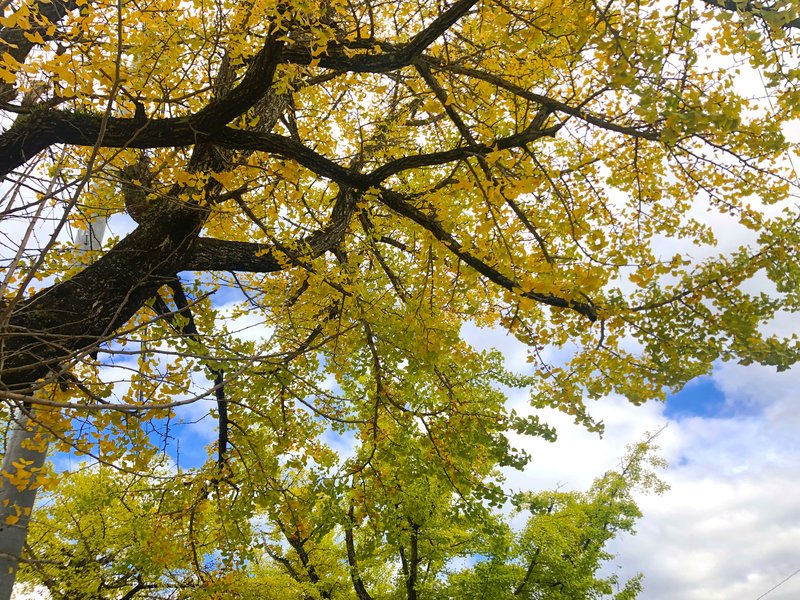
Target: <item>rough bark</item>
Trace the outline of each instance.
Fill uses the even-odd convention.
[[[5,389],[25,393],[36,380],[42,378],[75,352],[89,348],[101,341],[122,325],[178,271],[189,253],[207,212],[189,205],[169,202],[161,205],[146,222],[121,241],[105,256],[70,279],[45,289],[13,308],[6,331],[0,340],[3,363],[0,369],[0,381]]]

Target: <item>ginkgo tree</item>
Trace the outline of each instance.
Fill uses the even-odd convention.
[[[170,475],[163,462],[155,461],[148,476],[126,473],[96,464],[65,475],[57,491],[39,507],[28,538],[28,559],[20,571],[20,581],[42,585],[54,600],[87,598],[181,597],[200,598],[319,598],[367,600],[371,598],[483,598],[495,600],[519,598],[634,598],[641,589],[641,576],[625,581],[600,569],[610,555],[603,546],[618,533],[630,531],[640,514],[632,496],[638,492],[662,492],[663,487],[651,470],[660,465],[649,442],[632,446],[618,468],[600,476],[586,493],[560,491],[518,494],[513,500],[524,526],[514,529],[505,518],[455,493],[439,468],[416,473],[404,489],[390,489],[374,477],[359,481],[361,493],[349,494],[346,506],[341,504],[342,491],[302,470],[292,470],[292,488],[264,490],[266,516],[240,521],[238,529],[225,522],[232,504],[197,500],[194,492]],[[194,564],[216,552],[222,557],[200,569]],[[425,444],[408,450],[407,458],[420,460]],[[264,537],[258,545],[251,542],[256,529]],[[456,559],[467,566],[455,568]]]
[[[332,0],[317,2],[166,0],[6,0],[0,18],[0,174],[4,177],[0,378],[6,423],[17,423],[3,466],[3,489],[27,495],[3,500],[0,577],[10,593],[35,488],[55,489],[59,476],[40,461],[48,449],[75,453],[134,477],[166,478],[189,494],[179,511],[217,503],[220,536],[239,536],[265,513],[295,554],[271,559],[282,576],[298,573],[297,559],[315,587],[302,541],[337,518],[335,533],[365,520],[368,511],[425,511],[394,502],[409,489],[420,499],[447,489],[474,504],[502,504],[505,493],[493,478],[498,466],[523,466],[528,458],[509,443],[510,432],[553,437],[534,411],[512,412],[501,390],[528,387],[533,408],[556,407],[595,429],[585,401],[618,392],[637,403],[663,397],[723,359],[788,367],[799,357],[796,338],[774,333],[776,320],[798,309],[798,229],[787,127],[798,114],[795,3],[466,0],[433,3]],[[207,464],[154,470],[186,405],[209,403],[219,430]],[[504,328],[529,347],[530,368],[525,374],[507,374],[497,356],[477,352],[460,335],[464,324]],[[418,595],[407,528],[386,536],[382,568],[403,573],[407,598]],[[226,559],[199,529],[188,528],[194,568],[203,584],[222,574],[206,562]],[[111,234],[89,259],[68,238],[72,231],[93,237],[106,221]],[[716,243],[736,227],[749,233],[749,243],[720,253]],[[332,435],[348,441],[354,451],[339,458],[331,447]],[[422,439],[427,452],[416,461],[405,460]],[[312,512],[332,501],[341,511]],[[736,82],[754,75],[757,89]]]

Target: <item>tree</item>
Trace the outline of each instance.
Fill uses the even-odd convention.
[[[796,210],[776,211],[795,189],[783,124],[797,116],[793,4],[609,3],[458,0],[447,4],[332,0],[314,3],[39,0],[3,3],[0,93],[6,126],[0,137],[0,170],[6,181],[0,378],[8,419],[38,423],[38,444],[78,452],[137,474],[166,449],[181,406],[214,399],[219,438],[208,465],[172,474],[202,498],[238,498],[238,489],[264,489],[298,468],[352,496],[363,478],[404,474],[393,487],[415,486],[419,470],[402,468],[403,447],[429,439],[428,465],[467,498],[501,502],[502,491],[484,481],[497,465],[521,465],[527,459],[511,448],[507,432],[553,435],[535,416],[521,416],[508,410],[497,385],[528,386],[534,407],[554,406],[595,428],[584,402],[615,392],[638,402],[662,397],[721,360],[757,361],[785,368],[797,359],[797,340],[769,333],[777,318],[798,308]],[[498,358],[478,353],[460,338],[464,323],[504,328],[530,347],[531,371],[521,378],[505,372]],[[113,232],[90,266],[82,268],[66,235],[106,218]],[[718,254],[714,229],[697,215],[703,209],[753,231],[750,245]],[[51,480],[38,466],[14,458],[3,485],[34,488]],[[355,456],[339,462],[325,441],[333,433],[355,439]],[[760,72],[765,90],[753,96],[736,86],[736,70]],[[4,526],[24,524],[31,506],[8,505]],[[235,328],[257,321],[270,336],[252,340]],[[681,239],[689,251],[664,253],[664,239]],[[253,514],[255,499],[237,507],[240,522]],[[773,289],[753,291],[753,283],[769,279]],[[130,232],[112,235],[127,216]],[[417,593],[409,570],[407,595]],[[18,553],[6,551],[11,572]]]
[[[211,500],[193,505],[194,493],[170,476],[165,466],[153,465],[152,472],[163,479],[120,473],[111,467],[96,465],[67,474],[54,494],[38,510],[29,535],[29,557],[20,572],[21,581],[45,586],[53,600],[149,597],[389,599],[410,597],[407,572],[416,571],[415,593],[421,598],[485,598],[494,600],[524,598],[634,598],[641,587],[639,576],[623,583],[598,571],[610,555],[603,547],[620,532],[629,532],[640,514],[632,495],[636,492],[662,492],[664,487],[650,470],[661,462],[653,457],[654,448],[650,440],[630,448],[619,469],[603,474],[586,493],[566,492],[523,493],[514,499],[520,513],[528,515],[525,527],[515,532],[504,516],[459,497],[439,472],[418,473],[404,490],[388,490],[375,478],[363,483],[365,493],[352,495],[346,508],[338,490],[315,479],[311,473],[295,473],[291,496],[273,494],[258,520],[266,540],[253,545],[251,528],[231,532],[223,514],[229,508]],[[390,567],[399,546],[402,566],[397,570]],[[410,456],[420,459],[427,449],[419,446]],[[306,523],[310,530],[297,536]],[[204,556],[202,568],[194,564]]]

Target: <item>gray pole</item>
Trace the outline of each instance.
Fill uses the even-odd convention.
[[[0,600],[10,600],[37,492],[36,479],[44,466],[49,446],[49,435],[40,430],[33,417],[34,411],[32,406],[27,412],[17,411],[0,470]],[[79,263],[88,264],[92,259],[91,251],[100,249],[106,226],[106,218],[98,217],[92,221],[86,231],[80,233],[76,241]]]
[[[25,541],[29,522],[37,491],[35,484],[37,473],[41,472],[46,459],[49,442],[46,437],[35,440],[40,428],[25,413],[19,413],[12,428],[12,433],[3,459],[0,477],[0,533],[0,600],[10,600],[18,568],[19,561]],[[24,471],[32,474],[27,482],[14,481],[14,476],[18,474],[18,469],[12,463],[24,464]]]

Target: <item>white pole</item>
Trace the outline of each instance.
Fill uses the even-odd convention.
[[[34,419],[30,418],[33,414],[33,406],[26,412],[18,411],[0,468],[0,600],[10,600],[37,492],[36,481],[44,466],[49,446],[48,434],[40,430]],[[97,217],[90,222],[86,230],[80,233],[76,241],[77,259],[79,263],[88,265],[94,257],[93,251],[100,250],[107,223],[106,217]],[[32,474],[25,480],[24,474]]]

